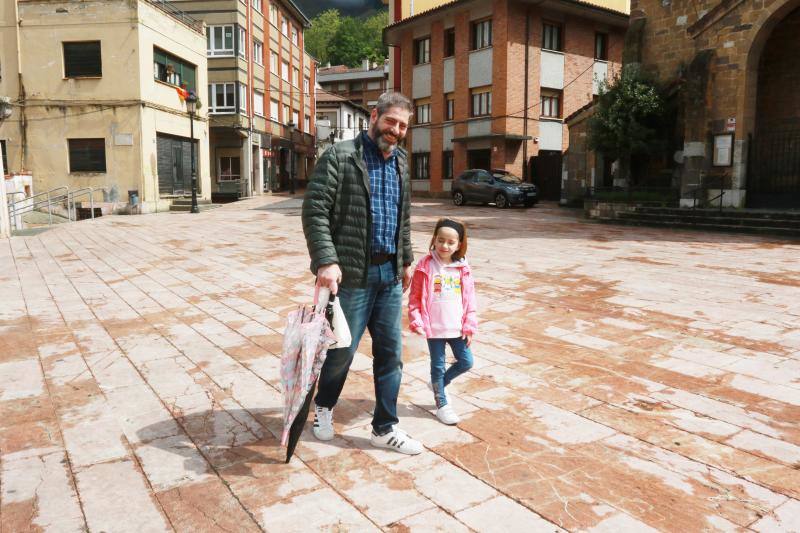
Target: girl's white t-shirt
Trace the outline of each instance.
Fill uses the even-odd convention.
[[[431,295],[429,313],[430,318],[431,334],[430,338],[454,338],[462,336],[463,303],[461,285],[461,269],[458,262],[444,265],[434,250],[432,254],[429,294]]]

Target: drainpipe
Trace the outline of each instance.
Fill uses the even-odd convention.
[[[23,71],[21,49],[21,39],[20,35],[21,22],[19,14],[19,2],[14,1],[15,17],[16,43],[17,51],[19,95],[20,111],[20,124],[21,140],[20,144],[21,158],[21,172],[26,170],[27,127],[26,114],[26,97],[23,78]]]
[[[528,137],[528,120],[529,76],[529,63],[530,31],[530,10],[529,6],[526,10],[525,41],[525,52],[524,67],[525,71],[524,78],[524,105],[523,128],[523,137]],[[527,139],[523,141],[523,181],[529,181],[528,144]]]

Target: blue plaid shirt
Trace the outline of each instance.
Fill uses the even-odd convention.
[[[366,132],[362,132],[362,138],[364,161],[370,178],[372,225],[372,254],[384,253],[391,254],[396,254],[396,242],[400,196],[400,187],[398,165],[396,150],[386,159],[374,141],[368,136]]]

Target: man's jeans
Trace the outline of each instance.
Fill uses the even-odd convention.
[[[376,402],[372,424],[376,433],[380,435],[387,433],[398,422],[396,405],[402,374],[402,339],[401,335],[402,299],[402,284],[397,278],[393,260],[380,265],[370,265],[368,273],[367,286],[363,288],[340,288],[337,295],[352,334],[352,342],[349,348],[330,350],[322,368],[315,403],[321,407],[334,408],[341,393],[352,361],[365,328],[368,328],[372,339],[373,371]]]
[[[473,357],[470,349],[463,338],[458,337],[446,339],[427,339],[431,360],[431,382],[436,400],[437,409],[447,404],[447,399],[443,389],[452,382],[455,378],[471,369],[473,364]],[[445,372],[445,349],[446,343],[450,345],[456,360]]]

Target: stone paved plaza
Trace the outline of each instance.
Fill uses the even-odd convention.
[[[424,254],[434,220],[443,215],[463,215],[471,227],[469,254],[477,282],[481,327],[473,345],[476,367],[452,385],[451,398],[463,421],[458,427],[444,427],[433,417],[425,340],[405,333],[404,378],[399,405],[401,426],[427,446],[424,453],[412,458],[370,448],[368,436],[373,397],[368,337],[363,340],[335,415],[337,438],[320,444],[307,432],[289,466],[277,439],[282,423],[278,366],[285,315],[296,305],[311,300],[312,287],[297,201],[277,196],[243,201],[197,215],[172,213],[100,219],[61,226],[36,236],[0,240],[0,526],[3,532],[42,531],[435,531],[800,531],[800,244],[773,238],[594,225],[576,213],[544,205],[531,210],[462,207],[421,199],[413,207],[413,239],[418,255]]]

